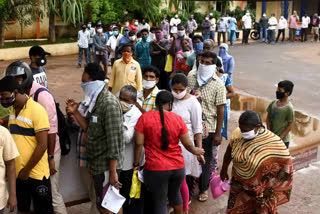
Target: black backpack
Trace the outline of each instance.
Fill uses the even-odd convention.
[[[56,103],[55,101],[57,115],[58,123],[58,133],[61,151],[61,155],[66,155],[70,152],[71,148],[71,142],[68,131],[68,127],[66,123],[64,114],[61,111],[59,107],[59,103]],[[45,88],[39,88],[35,93],[34,97],[34,101],[38,102],[38,98],[39,94],[43,91],[47,91],[50,95],[51,93]]]

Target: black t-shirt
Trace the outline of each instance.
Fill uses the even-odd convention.
[[[38,68],[34,68],[30,66],[31,70],[32,70],[33,76],[34,81],[35,81],[39,84],[47,88],[47,79],[46,72],[45,68],[41,66],[37,69]]]
[[[163,51],[160,55],[155,56],[151,56],[151,65],[155,66],[162,70],[165,68],[167,57],[167,52]],[[159,45],[166,50],[168,50],[168,41],[167,39],[163,39],[160,43]],[[150,43],[149,49],[150,53],[150,56],[153,51],[161,51],[156,46]]]

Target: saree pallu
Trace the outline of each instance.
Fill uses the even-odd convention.
[[[255,213],[264,214],[277,213],[277,206],[289,202],[292,188],[293,172],[291,156],[285,145],[280,138],[268,130],[262,129],[259,132],[258,136],[252,140],[246,140],[241,137],[240,128],[234,131],[230,144],[232,148],[232,157],[233,161],[232,180],[231,188],[228,203],[227,213],[234,214]]]

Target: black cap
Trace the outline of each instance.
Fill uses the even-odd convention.
[[[11,76],[6,76],[0,80],[0,92],[2,92],[7,91],[12,92],[16,89],[20,90],[20,86],[18,82],[15,77]]]
[[[42,47],[38,46],[34,46],[30,48],[29,52],[29,56],[42,56],[51,55],[51,54],[45,51]]]

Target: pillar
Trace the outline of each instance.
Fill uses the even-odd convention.
[[[307,3],[307,1],[302,0],[301,3],[301,17],[305,15],[306,11]]]
[[[284,16],[287,20],[288,18],[289,13],[288,15],[289,4],[289,1],[287,0],[285,1],[284,10]]]
[[[266,1],[263,1],[262,4],[262,14],[261,14],[262,16],[265,12],[266,14]]]

